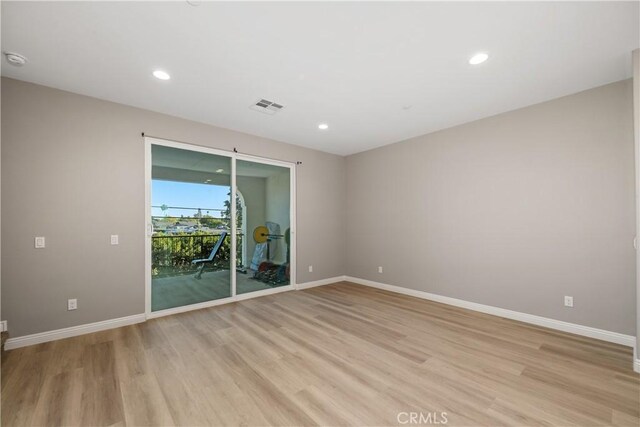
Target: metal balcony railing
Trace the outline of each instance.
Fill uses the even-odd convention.
[[[195,259],[204,259],[208,257],[219,238],[221,234],[195,234],[165,235],[155,235],[151,237],[152,247],[152,269],[153,277],[159,278],[189,274],[195,274],[197,268],[191,263]],[[209,270],[229,269],[231,244],[230,237],[226,237],[213,263],[205,268]],[[237,255],[237,265],[243,265],[240,249]],[[243,235],[238,233],[238,248],[241,248]]]

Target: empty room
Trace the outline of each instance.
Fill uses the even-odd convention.
[[[1,1],[0,232],[1,425],[14,426],[640,426],[640,196],[640,1],[531,2],[269,1]]]

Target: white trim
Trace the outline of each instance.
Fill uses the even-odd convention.
[[[6,320],[0,322],[0,332],[6,332],[8,329],[8,325]]]
[[[635,188],[636,216],[636,233],[640,230],[640,49],[635,49],[632,53],[633,85],[634,132]],[[640,253],[638,246],[638,235],[636,234],[633,245],[636,253],[636,327],[640,329]],[[640,374],[640,349],[636,347],[634,353],[634,370]],[[637,340],[635,345],[640,346],[640,330],[636,329]]]
[[[562,321],[501,308],[467,301],[402,287],[377,282],[369,280],[346,276],[345,281],[402,294],[446,304],[501,317],[519,321],[592,338],[636,348],[635,345],[636,338],[632,336]]]
[[[297,286],[291,285],[279,287],[237,295],[235,298],[226,298],[153,312],[149,314],[145,313],[76,326],[18,337],[7,339],[4,349],[8,350],[77,336],[144,322],[148,319],[152,319],[194,310],[201,309],[264,296],[295,290]],[[302,284],[302,289],[343,280],[344,276],[324,280]]]
[[[346,276],[337,276],[330,278],[297,284],[296,289],[298,290],[302,290],[320,286],[332,284],[347,280]]]
[[[145,201],[144,235],[145,247],[145,308],[145,312],[147,316],[151,313],[151,295],[152,277],[151,273],[152,257],[152,243],[151,239],[153,232],[153,223],[151,219],[152,210],[151,206],[152,194],[152,146],[153,142],[152,138],[144,137],[145,157],[145,171],[144,175]]]
[[[297,191],[296,187],[297,179],[297,165],[293,163],[290,169],[290,240],[289,244],[290,246],[290,255],[289,264],[290,272],[289,283],[295,287],[297,282],[297,213]]]
[[[230,189],[230,219],[229,217],[230,225],[231,240],[230,253],[230,272],[231,296],[235,297],[237,293],[237,256],[236,252],[237,248],[237,230],[236,217],[237,213],[236,198],[237,185],[236,168],[236,159],[233,155],[230,160],[231,164]]]
[[[145,313],[113,319],[87,324],[60,329],[12,338],[8,338],[5,344],[5,350],[9,350],[32,345],[81,335],[115,328],[145,322],[146,318]]]

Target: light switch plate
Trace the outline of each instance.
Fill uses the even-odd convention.
[[[45,248],[45,237],[35,237],[35,248]]]
[[[117,235],[111,235],[110,238],[111,245],[118,245],[119,243],[119,236]]]

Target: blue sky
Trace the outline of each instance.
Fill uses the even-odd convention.
[[[228,194],[230,187],[202,184],[188,183],[157,180],[152,180],[152,206],[158,206],[165,205],[169,206],[201,208],[203,214],[207,214],[207,208],[212,209],[224,209],[224,201],[229,199]],[[164,212],[159,208],[152,208],[152,216],[163,216],[168,214],[170,216],[192,216],[198,211],[190,210],[182,210],[170,209]],[[208,213],[215,217],[219,217],[221,213],[212,211]]]

